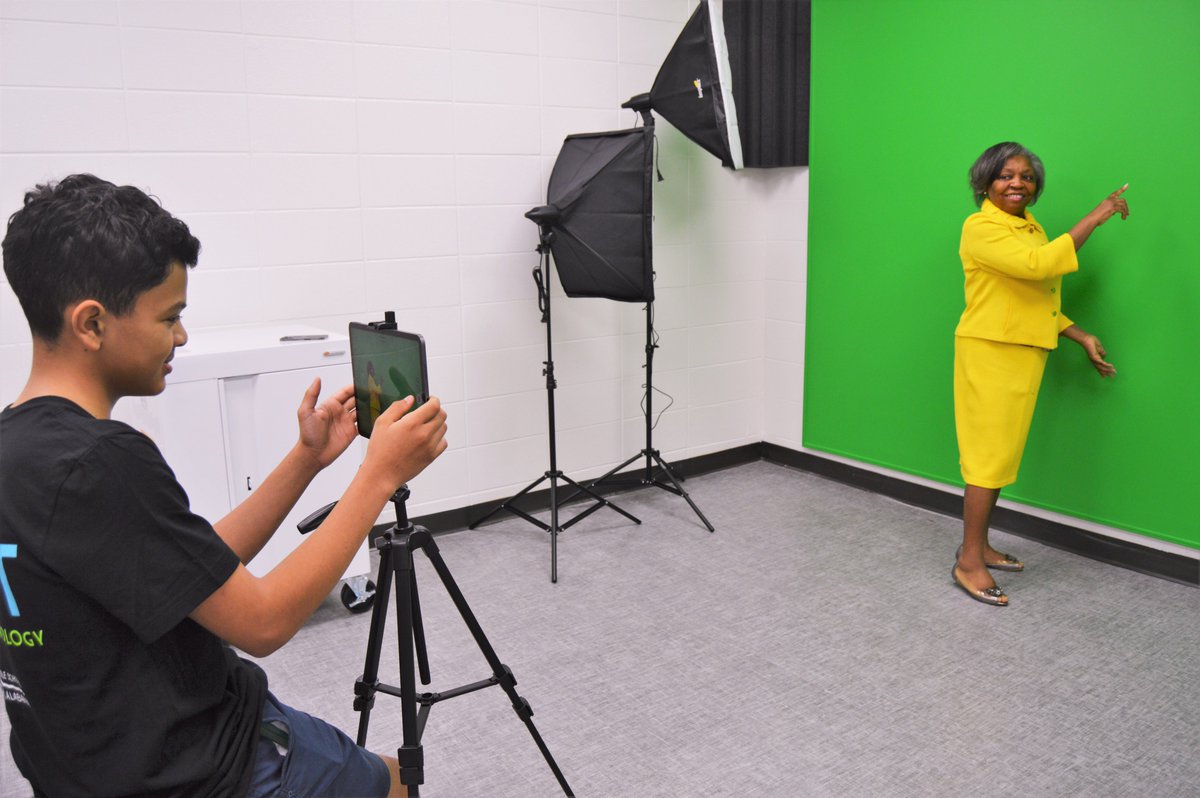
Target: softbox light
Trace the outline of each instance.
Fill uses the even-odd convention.
[[[525,215],[553,232],[550,246],[563,290],[569,297],[594,297],[633,302],[653,302],[652,247],[652,186],[653,128],[641,127],[627,130],[570,135],[565,139],[548,184],[547,204]]]
[[[633,98],[625,105],[640,110],[648,106],[729,168],[792,166],[808,164],[808,139],[811,0],[701,0],[660,68],[649,94]]]

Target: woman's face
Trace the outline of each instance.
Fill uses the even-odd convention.
[[[1014,156],[1007,161],[997,177],[992,181],[987,194],[989,200],[1002,211],[1023,218],[1026,206],[1034,199],[1037,187],[1035,173],[1029,160],[1024,156]]]

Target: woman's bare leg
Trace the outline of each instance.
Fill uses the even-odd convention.
[[[963,521],[963,546],[957,565],[960,578],[972,589],[983,590],[996,585],[985,564],[985,557],[998,558],[997,553],[988,546],[988,533],[991,515],[999,495],[1000,489],[984,488],[967,484],[964,494]]]

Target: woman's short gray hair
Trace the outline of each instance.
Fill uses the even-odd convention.
[[[981,206],[991,184],[1000,174],[1008,160],[1014,157],[1023,156],[1028,159],[1034,171],[1036,182],[1033,198],[1028,205],[1034,205],[1045,187],[1045,173],[1044,164],[1038,156],[1017,142],[1001,142],[986,149],[976,160],[969,171],[969,179],[976,205]]]

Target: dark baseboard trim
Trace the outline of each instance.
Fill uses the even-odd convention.
[[[761,460],[762,456],[761,444],[749,444],[735,448],[682,460],[668,462],[675,475],[684,479],[698,475]],[[481,518],[502,503],[505,499],[485,502],[431,514],[412,519],[413,523],[429,528],[432,533],[458,531],[468,528],[470,524]],[[520,509],[528,513],[544,512],[549,508],[549,488],[529,492],[520,502]],[[606,497],[636,489],[640,486],[624,486],[602,485],[595,489],[598,494]],[[644,463],[640,460],[620,475],[640,474],[644,469]],[[500,512],[483,526],[514,516],[506,512]],[[588,501],[585,496],[561,506],[568,507]],[[654,471],[654,477],[662,477],[662,471],[656,467]],[[384,525],[376,528],[380,531],[389,528]],[[570,519],[570,514],[559,523]]]
[[[676,475],[685,478],[761,460],[806,471],[836,481],[883,495],[908,504],[961,519],[962,501],[959,495],[826,458],[811,452],[802,452],[765,441],[686,459],[669,462]],[[993,526],[1013,534],[1103,562],[1195,587],[1200,587],[1200,560],[1096,533],[1008,508],[997,507],[993,514]],[[498,499],[414,518],[413,522],[438,533],[463,530],[501,503]],[[547,488],[532,492],[522,499],[520,508],[527,512],[545,511],[549,506],[549,492]],[[596,491],[605,496],[618,494],[637,487],[603,486]],[[512,517],[508,512],[495,515],[495,520]],[[640,464],[623,473],[632,473],[644,467]],[[386,530],[388,525],[380,525],[376,531]],[[586,501],[582,498],[570,504]]]
[[[1007,532],[1096,560],[1195,587],[1200,587],[1200,560],[1096,533],[1008,508],[998,507],[993,512],[992,525]],[[869,490],[912,505],[957,518],[962,518],[962,498],[958,495],[825,458],[809,452],[800,452],[770,443],[763,443],[763,459],[810,472],[846,484]]]

